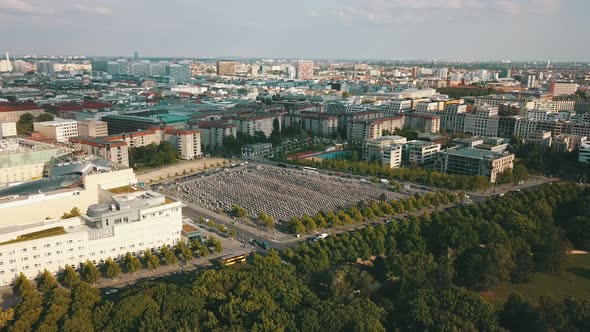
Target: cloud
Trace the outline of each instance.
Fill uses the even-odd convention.
[[[24,1],[20,0],[0,0],[0,13],[23,15],[24,14],[32,14],[34,11],[34,7]]]
[[[522,13],[544,14],[551,13],[556,11],[560,8],[561,4],[561,0],[496,0],[495,3],[496,8],[503,12],[513,15],[524,14]]]
[[[74,6],[76,10],[87,13],[94,14],[103,15],[107,15],[111,14],[111,9],[106,7],[84,6],[86,5],[77,4]]]
[[[248,21],[246,22],[242,22],[240,25],[241,27],[246,28],[256,28],[258,27],[258,23],[253,21]]]

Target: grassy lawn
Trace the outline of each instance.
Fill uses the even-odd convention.
[[[544,273],[535,273],[531,279],[531,282],[517,285],[508,283],[499,285],[493,293],[487,293],[482,295],[487,299],[497,308],[501,308],[511,292],[516,291],[520,293],[530,301],[536,304],[540,296],[550,296],[559,299],[566,297],[572,297],[590,300],[590,254],[585,254],[581,255],[568,255],[569,261],[565,270],[560,275],[556,275]]]

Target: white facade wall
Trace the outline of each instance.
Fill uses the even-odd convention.
[[[155,249],[165,245],[172,246],[180,240],[180,233],[182,226],[181,202],[174,202],[164,205],[137,211],[142,217],[140,221],[118,224],[98,230],[87,227],[79,217],[41,227],[45,229],[59,225],[64,227],[66,234],[7,244],[0,244],[0,285],[8,285],[22,272],[29,278],[35,278],[46,269],[53,273],[57,273],[67,265],[78,266],[88,260],[98,264],[110,257],[115,259],[119,258],[128,252],[139,254],[145,250]],[[7,236],[0,237],[1,243],[17,236],[14,232]],[[34,228],[21,233],[29,233],[39,228]]]

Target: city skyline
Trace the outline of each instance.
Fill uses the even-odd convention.
[[[78,55],[102,55],[131,54],[138,50],[142,56],[200,57],[291,58],[314,59],[392,59],[503,60],[524,61],[548,59],[554,61],[589,61],[590,45],[581,42],[588,27],[582,14],[590,8],[590,4],[580,0],[563,1],[541,0],[427,0],[414,1],[400,0],[341,1],[327,0],[316,3],[309,0],[294,2],[275,2],[264,0],[253,2],[218,1],[214,3],[177,1],[173,4],[150,1],[81,1],[73,3],[61,0],[48,3],[37,0],[0,0],[0,27],[9,38],[0,48],[13,54]]]

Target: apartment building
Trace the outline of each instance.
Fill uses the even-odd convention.
[[[129,145],[126,141],[120,140],[109,140],[104,138],[78,137],[69,139],[75,151],[80,151],[88,155],[92,155],[99,156],[110,161],[124,166],[129,167]]]
[[[168,129],[164,131],[164,140],[168,142],[175,147],[179,157],[185,160],[189,160],[201,157],[202,156],[201,149],[201,134],[199,130],[189,130],[185,129],[181,130],[173,129]]]
[[[506,152],[502,153],[482,149],[472,148],[457,147],[441,151],[436,155],[434,168],[442,173],[480,176],[486,177],[491,183],[495,183],[499,175],[513,168],[514,155]]]
[[[476,107],[476,112],[466,113],[463,132],[476,136],[493,137],[498,136],[498,127],[499,123],[498,108],[486,105]]]
[[[395,116],[397,117],[392,117],[369,120],[354,120],[348,123],[347,137],[349,141],[354,142],[361,143],[367,140],[378,138],[383,136],[383,131],[393,132],[394,130],[403,128],[404,124],[404,116]]]
[[[34,122],[34,130],[38,132],[42,135],[46,137],[62,143],[68,143],[69,138],[78,136],[78,125],[76,120],[57,119],[52,121],[38,122]]]
[[[258,132],[262,132],[267,138],[271,135],[273,128],[273,121],[275,116],[271,114],[266,115],[253,115],[239,116],[235,121],[237,128],[238,132],[242,132],[247,134],[253,136]]]
[[[436,143],[429,142],[425,141],[415,140],[406,143],[404,152],[405,158],[407,164],[416,164],[423,165],[430,164],[434,161],[436,154],[441,150],[441,145]]]
[[[218,76],[233,76],[235,73],[235,69],[236,65],[235,61],[219,60],[221,61],[217,61],[216,67]]]
[[[384,157],[384,153],[393,145],[401,145],[405,144],[408,140],[404,137],[395,135],[391,135],[387,136],[383,136],[378,138],[366,140],[363,145],[362,155],[362,159],[369,162],[376,160],[382,160]]]
[[[57,273],[67,265],[79,267],[88,259],[96,264],[104,263],[107,258],[119,259],[128,252],[139,256],[144,250],[152,250],[165,246],[172,246],[179,242],[182,225],[182,203],[169,200],[161,194],[151,191],[132,191],[117,195],[101,189],[102,202],[88,207],[85,215],[64,220],[49,220],[41,223],[6,229],[0,236],[0,286],[8,285],[21,273],[31,279],[35,278],[46,269],[52,273]]]
[[[399,168],[402,166],[403,154],[403,144],[395,144],[387,147],[383,150],[382,159],[381,157],[382,164],[392,169],[395,168]]]
[[[417,130],[421,132],[434,133],[440,132],[440,125],[441,121],[439,116],[435,115],[421,114],[413,113],[404,114],[405,120],[405,125],[413,129]]]
[[[301,113],[300,117],[301,125],[304,130],[310,131],[313,135],[317,136],[326,137],[330,137],[336,134],[338,130],[338,116],[318,112],[310,113]]]
[[[237,133],[237,125],[223,121],[207,121],[205,122],[197,122],[196,127],[201,131],[201,143],[203,147],[211,149],[223,148],[223,138],[230,136],[236,137]]]
[[[556,151],[563,152],[568,152],[579,151],[581,144],[587,141],[587,136],[581,136],[570,134],[561,134],[553,137],[552,146]]]

